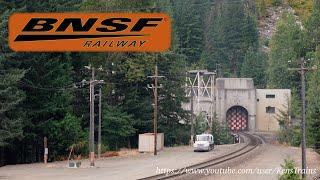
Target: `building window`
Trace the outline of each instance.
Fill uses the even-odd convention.
[[[275,98],[275,94],[268,94],[267,93],[266,98]]]
[[[275,107],[271,107],[269,106],[267,107],[266,108],[266,113],[271,113],[269,114],[274,113],[275,113]]]

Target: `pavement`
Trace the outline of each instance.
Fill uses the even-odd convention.
[[[26,180],[58,180],[62,179],[75,180],[98,180],[102,179],[115,180],[126,180],[137,179],[181,168],[204,161],[208,159],[220,156],[239,149],[245,145],[245,143],[239,143],[239,144],[215,146],[215,149],[209,152],[193,152],[193,147],[185,146],[166,148],[156,156],[151,153],[137,153],[133,155],[117,157],[102,158],[96,161],[96,168],[89,168],[89,160],[83,160],[80,168],[72,169],[67,167],[67,161],[63,161],[45,164],[41,163],[32,164],[12,165],[5,166],[0,168],[0,180],[4,179],[17,180],[23,179]],[[250,158],[239,160],[235,160],[229,163],[230,165],[223,167],[226,170],[233,170],[237,173],[206,175],[201,176],[201,179],[208,180],[212,179],[217,180],[277,180],[281,172],[281,165],[285,159],[291,159],[295,161],[297,168],[301,167],[301,163],[300,158],[301,152],[299,147],[293,147],[277,144],[271,136],[263,135],[267,141],[259,153],[250,156]],[[320,174],[320,156],[311,149],[307,149],[307,165],[308,169],[313,170]],[[314,179],[315,174],[309,174],[307,179]],[[250,171],[254,171],[252,174]]]
[[[103,159],[96,160],[96,167],[90,169],[88,160],[83,160],[82,163],[81,168],[71,169],[66,167],[68,161],[63,161],[45,164],[41,163],[16,165],[8,165],[0,168],[0,179],[21,180],[19,179],[30,180],[57,180],[61,179],[76,180],[97,180],[101,179],[116,180],[124,180],[137,179],[157,174],[158,173],[166,172],[183,167],[187,166],[207,160],[207,159],[217,157],[243,147],[246,143],[238,143],[240,144],[226,145],[221,145],[215,146],[215,149],[209,152],[193,152],[193,148],[188,146],[182,146],[178,147],[166,148],[156,156],[151,153],[139,153],[135,156],[102,158]]]
[[[222,173],[218,174],[205,176],[200,179],[204,180],[235,180],[278,180],[283,171],[281,164],[283,164],[285,159],[289,159],[294,160],[296,167],[297,168],[301,169],[301,151],[300,147],[295,147],[287,146],[276,143],[269,137],[265,134],[267,141],[264,148],[262,152],[253,157],[252,157],[240,163],[235,161],[234,166],[230,165],[229,168],[229,172],[225,174]],[[307,179],[313,180],[320,176],[320,155],[311,149],[307,149],[307,168],[309,172],[307,174]],[[228,167],[225,168],[228,169]]]

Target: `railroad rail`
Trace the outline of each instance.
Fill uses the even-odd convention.
[[[200,170],[222,164],[245,155],[249,153],[258,147],[259,145],[263,143],[263,141],[259,138],[251,134],[245,133],[240,133],[239,132],[240,136],[247,137],[248,140],[249,138],[249,142],[246,145],[241,148],[221,156],[214,158],[208,160],[200,163],[194,164],[193,165],[178,169],[174,171],[169,174],[164,173],[151,176],[139,179],[140,180],[157,180],[168,179],[177,178],[181,176],[188,175],[186,171],[186,169]]]

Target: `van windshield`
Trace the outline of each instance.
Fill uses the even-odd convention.
[[[209,141],[209,137],[207,136],[197,136],[197,141]]]

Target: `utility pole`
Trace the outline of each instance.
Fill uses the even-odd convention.
[[[99,93],[99,117],[98,132],[98,158],[100,158],[101,154],[101,117],[102,119],[101,114],[102,116],[101,110],[102,106],[101,108],[102,104],[101,105],[102,97],[102,91],[100,86]]]
[[[297,71],[300,73],[301,77],[301,94],[302,106],[301,133],[301,142],[302,168],[302,179],[306,179],[306,134],[305,130],[306,126],[306,119],[305,121],[306,115],[306,111],[305,92],[305,73],[311,70],[317,70],[317,66],[312,66],[314,67],[310,68],[305,67],[306,61],[304,58],[301,58],[300,63],[300,68],[289,68],[289,70],[292,70]]]
[[[190,140],[190,146],[192,146],[194,142],[194,105],[193,107],[194,101],[194,97],[193,86],[191,86],[191,93],[190,102],[191,118],[191,125]]]
[[[159,87],[158,84],[158,79],[163,77],[165,76],[159,76],[158,73],[158,67],[156,63],[155,68],[155,72],[154,76],[147,76],[150,78],[154,79],[154,84],[150,85],[148,85],[148,88],[153,89],[154,97],[154,119],[153,123],[154,127],[154,155],[157,155],[157,126],[158,108],[158,88],[162,88],[162,84],[161,83]]]
[[[95,68],[93,67],[91,68],[92,72],[91,74],[92,76],[89,84],[90,86],[90,125],[89,130],[90,128],[89,141],[89,148],[90,152],[89,156],[90,162],[90,166],[93,167],[95,166],[94,161],[94,155],[95,157],[94,148],[94,101],[95,97],[94,94],[94,90],[95,72]]]
[[[155,86],[154,91],[154,155],[157,155],[157,125],[158,109],[158,77],[157,79],[158,75],[158,68],[156,64],[155,69],[155,75],[154,82]]]
[[[47,164],[48,156],[48,144],[47,137],[44,137],[44,163]]]
[[[301,77],[301,89],[302,107],[302,120],[301,124],[302,136],[301,149],[302,147],[302,169],[305,170],[306,170],[306,137],[305,132],[306,124],[305,120],[306,122],[305,116],[306,118],[306,114],[305,105],[306,107],[305,98],[305,75],[306,71],[304,69],[304,59],[302,59],[301,66],[301,73],[300,71]],[[306,174],[304,170],[302,173],[302,179],[304,179],[306,178]]]
[[[89,151],[90,167],[94,167],[95,165],[94,161],[95,161],[94,142],[94,119],[95,113],[94,109],[95,97],[95,85],[100,84],[104,84],[104,81],[102,80],[96,80],[95,77],[95,69],[93,66],[89,65],[84,67],[90,70],[91,70],[91,78],[89,82],[89,83],[85,80],[82,81],[82,84],[89,84],[90,95],[90,114],[89,133]]]

